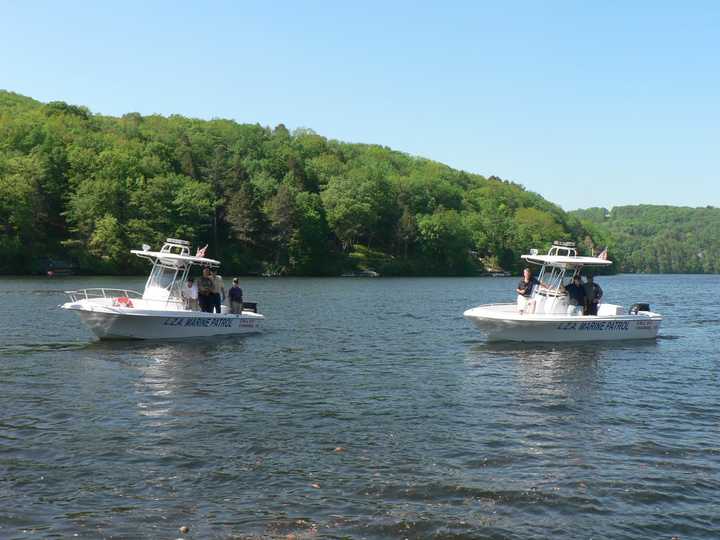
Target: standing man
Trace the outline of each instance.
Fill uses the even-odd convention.
[[[225,290],[222,276],[218,275],[214,270],[211,270],[211,273],[213,285],[213,303],[212,305],[216,313],[222,313],[221,306],[225,299]]]
[[[194,311],[198,311],[198,289],[192,277],[188,277],[186,284],[186,286],[182,288],[181,292],[181,296],[184,302],[185,308]]]
[[[533,276],[530,268],[525,268],[523,272],[523,277],[520,281],[516,289],[518,295],[517,300],[518,311],[522,314],[533,311],[534,306],[531,300],[532,293],[535,286],[540,284],[538,280]]]
[[[583,314],[585,305],[585,291],[582,284],[580,274],[575,274],[572,279],[572,282],[565,286],[565,289],[569,297],[569,303],[568,314],[577,315]]]
[[[243,306],[243,292],[238,283],[238,278],[233,278],[233,286],[229,289],[229,294],[231,313],[236,314],[241,314]]]
[[[588,274],[586,277],[586,281],[583,286],[585,294],[585,304],[586,308],[585,313],[587,315],[597,315],[598,311],[598,306],[603,295],[602,289],[598,284],[594,283],[593,276]]]
[[[198,301],[202,312],[213,312],[213,281],[211,275],[210,267],[204,267],[201,276],[198,281]]]

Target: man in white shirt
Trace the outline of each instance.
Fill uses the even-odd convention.
[[[183,300],[185,308],[194,311],[198,311],[198,291],[197,286],[194,282],[194,280],[191,276],[187,281],[185,285],[181,290],[181,296]]]
[[[211,270],[211,278],[213,282],[213,289],[214,293],[213,300],[213,306],[216,313],[222,313],[221,306],[224,303],[226,294],[223,280],[222,276],[218,275],[215,270]]]

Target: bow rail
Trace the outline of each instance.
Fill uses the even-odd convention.
[[[113,299],[121,297],[141,299],[143,295],[136,291],[127,289],[105,288],[86,288],[88,289],[83,289],[68,291],[63,291],[68,295],[72,302],[77,302],[83,300],[106,298],[107,299]]]

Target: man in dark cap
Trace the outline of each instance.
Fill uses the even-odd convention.
[[[586,281],[583,286],[585,294],[585,315],[597,315],[598,311],[598,307],[603,294],[602,288],[596,283],[595,283],[592,275],[586,275]]]
[[[569,305],[573,308],[573,312],[581,314],[583,312],[585,304],[585,291],[582,285],[580,275],[576,273],[571,280],[573,281],[564,287],[569,297]]]

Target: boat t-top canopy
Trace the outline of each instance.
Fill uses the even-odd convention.
[[[186,264],[215,267],[221,266],[219,261],[203,257],[176,254],[151,251],[131,250],[131,253],[135,254],[142,258],[145,258],[153,262],[158,259],[165,266],[185,266]]]
[[[530,263],[540,265],[566,269],[571,268],[579,268],[585,266],[594,266],[599,267],[610,266],[613,262],[602,256],[595,257],[579,256],[578,257],[574,242],[555,242],[549,251],[547,255],[539,255],[537,250],[533,249],[529,255],[523,255],[520,257]]]
[[[522,255],[521,258],[531,263],[539,265],[543,265],[567,268],[587,266],[597,266],[599,267],[612,265],[612,261],[595,257],[574,256],[576,257],[566,256],[536,255]]]
[[[142,250],[131,250],[132,253],[142,258],[149,260],[154,263],[158,262],[162,265],[168,267],[183,267],[195,265],[203,266],[216,267],[220,266],[220,261],[196,255],[194,256],[190,255],[190,243],[184,240],[180,240],[171,238],[167,238],[160,251],[150,251],[150,247],[144,243]],[[198,250],[203,252],[204,255],[204,250]]]

